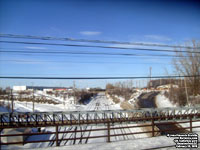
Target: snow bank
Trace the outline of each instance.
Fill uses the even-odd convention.
[[[159,94],[156,96],[155,102],[158,108],[167,107],[176,107],[176,105],[171,103],[169,99],[163,95],[165,94],[163,93]]]
[[[132,94],[134,95],[132,95],[130,100],[128,100],[129,103],[135,106],[136,105],[135,102],[136,102],[138,98],[143,92],[142,90],[138,90],[134,93]]]

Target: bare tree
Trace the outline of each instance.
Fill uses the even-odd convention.
[[[129,100],[131,96],[133,93],[133,83],[130,79],[130,81],[117,82],[117,83],[113,85],[114,84],[107,84],[106,86],[106,90],[110,95],[114,95],[123,97],[125,100]]]
[[[195,95],[200,94],[200,47],[200,42],[198,42],[194,40],[191,41],[193,42],[187,43],[186,42],[186,47],[191,46],[192,44],[192,48],[187,48],[181,49],[177,52],[176,50],[176,55],[177,57],[173,59],[173,64],[175,67],[175,69],[178,74],[178,75],[189,76],[193,76],[191,77],[187,77],[186,81],[187,83],[189,95]],[[185,51],[187,52],[183,52],[183,50]]]

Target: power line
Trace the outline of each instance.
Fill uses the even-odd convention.
[[[127,42],[113,41],[97,40],[80,39],[76,39],[67,37],[67,38],[50,37],[39,36],[25,35],[6,34],[0,34],[0,37],[10,38],[14,38],[29,39],[46,40],[55,40],[66,41],[81,42],[98,43],[116,44],[132,45],[141,46],[151,46],[164,47],[179,48],[183,48],[194,49],[194,47],[186,46],[169,45],[165,44],[157,44],[149,43],[133,42]],[[200,47],[196,47],[199,48],[200,48]]]
[[[161,57],[163,58],[157,57],[141,56],[137,57],[139,56],[133,56],[129,57],[126,57],[126,59],[131,59],[132,61],[133,57],[135,59],[139,59],[139,60],[143,59],[154,60],[167,59],[171,59],[171,57]],[[85,55],[84,57],[80,55],[66,55],[59,54],[55,55],[52,56],[56,57],[57,56],[67,58],[65,57],[73,58],[71,57],[80,58],[90,58],[95,56],[91,55]],[[103,55],[100,57],[94,57],[97,59],[102,58],[100,59],[104,58],[106,59],[110,58],[115,59],[120,58],[124,58],[124,56],[113,56]],[[20,56],[23,55],[29,57],[27,56],[41,57],[41,55],[37,55],[28,53],[9,53],[7,54],[20,55]],[[44,54],[46,55],[42,55],[42,57],[46,57],[46,56],[48,57],[53,55],[51,54]]]
[[[40,45],[45,45],[58,46],[62,46],[77,47],[81,47],[96,48],[104,48],[119,49],[125,49],[129,50],[142,51],[149,51],[164,52],[168,52],[172,53],[177,52],[192,53],[196,53],[200,54],[200,52],[186,51],[171,50],[167,49],[161,49],[163,50],[158,49],[142,48],[131,48],[123,47],[109,46],[105,46],[93,45],[89,45],[73,44],[66,44],[50,43],[34,42],[28,42],[12,41],[0,41],[2,43],[6,43],[21,44],[30,44],[35,45],[33,44]]]
[[[33,76],[38,75],[39,76],[43,75],[47,76],[54,75],[58,76],[59,75],[77,75],[75,76],[80,75],[104,75],[102,76],[110,75],[114,75],[110,73],[104,74],[61,74],[63,73],[57,74],[28,74],[20,73],[16,73],[14,74],[2,74],[2,76],[20,76],[18,75],[22,76],[20,75],[26,76],[35,75]],[[117,76],[122,76],[126,75],[130,76],[137,75],[137,74],[130,73],[128,74],[114,74]],[[160,76],[159,73],[158,75],[154,75],[156,76]]]
[[[1,61],[16,62],[33,62],[44,63],[42,62],[47,63],[45,62],[49,63],[47,62],[62,63],[87,63],[91,64],[89,63],[96,64],[109,64],[107,63],[116,64],[133,64],[137,65],[142,64],[157,65],[161,65],[161,64],[165,65],[169,65],[171,64],[161,63],[138,63],[124,62],[97,62],[99,61],[91,62],[83,62],[85,61],[79,62],[65,61],[33,61],[19,60],[0,60]]]
[[[145,54],[139,54],[123,53],[103,53],[97,52],[99,53],[95,52],[96,53],[92,52],[74,52],[58,51],[19,51],[11,50],[13,51],[8,50],[4,51],[6,50],[1,50],[0,53],[24,53],[39,54],[65,54],[80,55],[104,55],[119,56],[151,56],[155,57],[153,56],[158,57],[187,57],[189,56],[184,56],[168,55],[161,55]]]
[[[200,75],[196,76],[150,76],[152,77],[146,76],[142,76],[138,77],[140,76],[132,77],[29,77],[25,76],[27,77],[23,76],[24,77],[20,76],[0,76],[1,79],[53,79],[64,80],[62,79],[67,80],[91,80],[96,79],[94,80],[110,79],[145,79],[152,78],[150,79],[155,78],[176,78],[191,77],[200,77]]]

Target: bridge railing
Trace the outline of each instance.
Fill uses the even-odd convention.
[[[153,137],[155,136],[164,135],[171,133],[191,133],[197,129],[195,128],[200,128],[200,119],[194,118],[195,114],[181,114],[183,115],[169,116],[171,115],[163,116],[150,116],[143,118],[136,118],[134,123],[127,119],[116,120],[112,118],[112,119],[99,120],[96,122],[96,126],[100,125],[99,128],[84,129],[82,128],[76,128],[76,130],[63,130],[59,127],[65,126],[65,124],[58,123],[52,124],[48,127],[55,128],[53,132],[44,131],[40,131],[31,133],[15,134],[7,134],[1,133],[0,136],[1,145],[23,144],[30,143],[36,143],[49,142],[51,146],[58,146],[62,145],[67,141],[73,141],[74,145],[78,141],[84,141],[86,144],[89,139],[93,139],[106,138],[108,142],[114,141],[114,137],[124,137],[129,135],[146,134]],[[21,136],[23,137],[26,136],[40,136],[43,135],[51,135],[49,139],[31,140],[26,140],[18,142],[2,142],[1,139],[5,138]],[[92,134],[96,136],[88,136],[86,133],[86,136],[81,136],[76,133],[97,132],[99,131],[104,131],[104,135]],[[129,132],[116,133],[112,131],[126,129],[136,129],[133,131],[137,131],[137,128],[142,128],[142,131],[138,132],[133,132],[130,130],[128,130]],[[71,127],[75,127],[88,126],[88,124],[78,122]],[[47,127],[45,124],[37,124],[33,126],[36,128]],[[7,128],[23,128],[20,126],[7,126]],[[73,134],[73,136],[66,137],[60,136],[66,134]],[[185,127],[180,127],[184,124],[190,124]],[[95,122],[94,118],[93,120],[89,120],[87,121]],[[184,120],[180,120],[179,118],[184,118]],[[199,122],[199,125],[195,123],[195,122]],[[32,126],[27,125],[28,128]],[[163,125],[166,128],[162,128]],[[39,139],[38,137],[34,139]]]
[[[24,112],[4,113],[0,113],[0,127],[6,128],[7,127],[22,126],[43,124],[47,125],[58,124],[73,125],[77,123],[81,124],[82,123],[86,123],[91,124],[91,120],[96,120],[96,121],[109,119],[110,120],[124,120],[122,119],[128,120],[133,122],[137,121],[138,122],[140,118],[156,117],[169,116],[173,117],[181,115],[181,116],[188,115],[192,115],[194,119],[198,119],[200,116],[200,107],[182,107],[177,108],[158,108],[154,109],[149,108],[130,110],[114,110],[92,111],[80,111],[58,112]],[[176,118],[180,120],[186,119],[183,117],[179,117],[181,118]],[[165,119],[167,120],[171,118],[170,117]],[[148,119],[146,119],[147,123]],[[95,124],[98,122],[94,122]]]

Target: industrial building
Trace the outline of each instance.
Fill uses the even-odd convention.
[[[13,91],[17,91],[32,90],[38,90],[43,91],[43,90],[47,91],[60,90],[62,89],[62,91],[66,90],[66,91],[72,88],[60,87],[54,87],[40,86],[28,86],[22,85],[24,86],[13,86]]]

